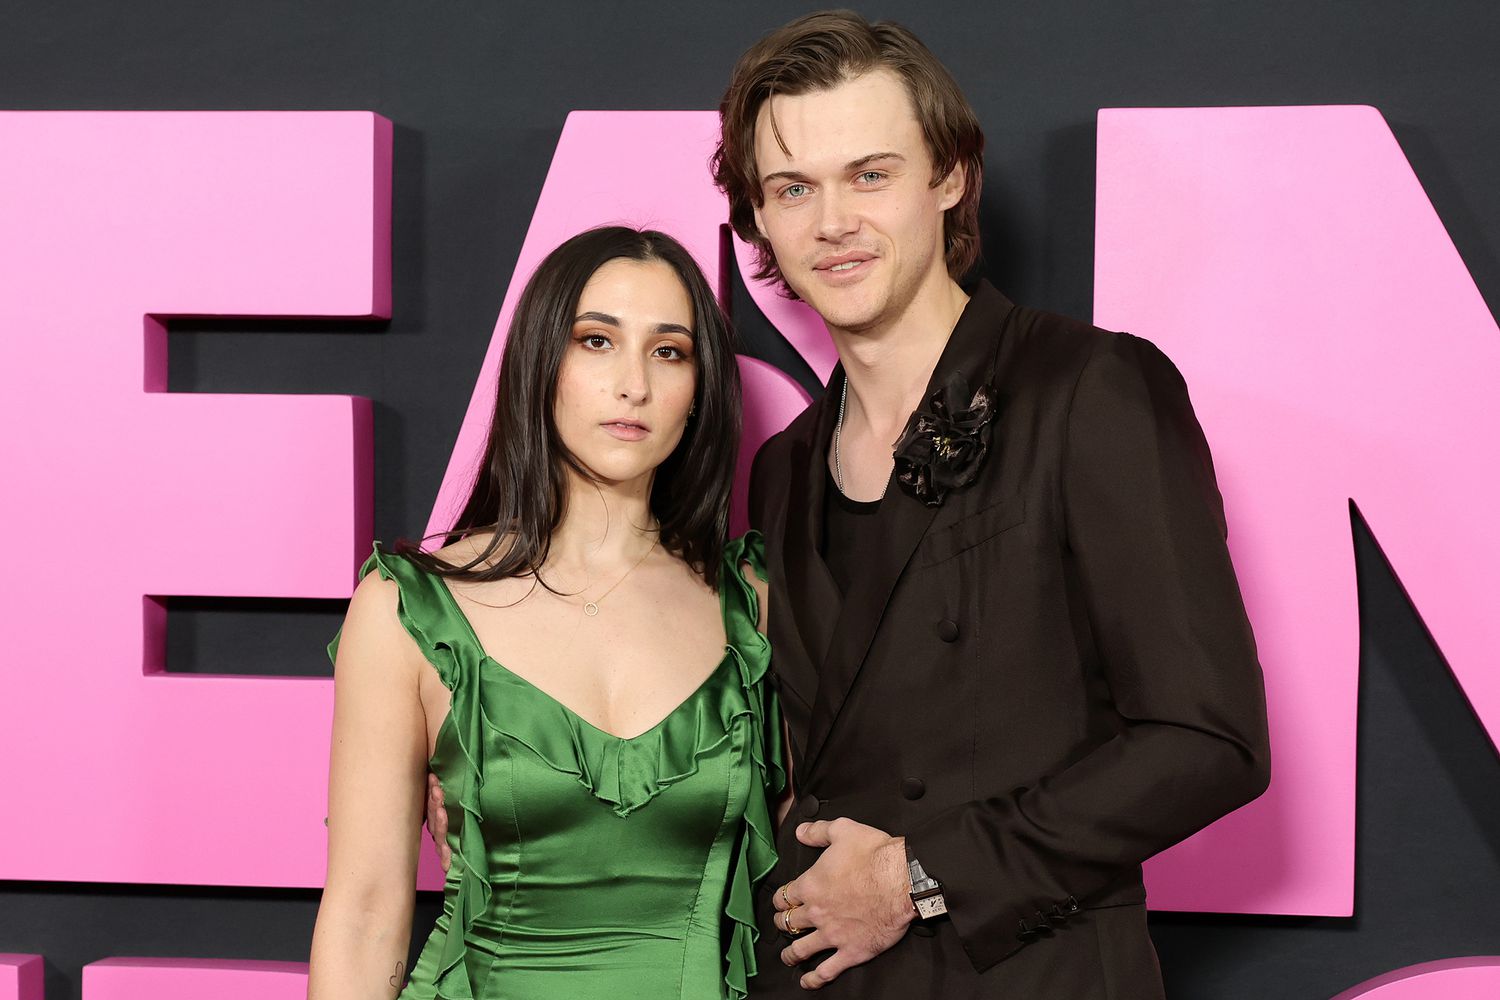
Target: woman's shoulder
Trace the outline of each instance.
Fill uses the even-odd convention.
[[[391,545],[378,540],[373,543],[371,553],[360,568],[358,583],[351,599],[346,628],[357,620],[362,627],[367,619],[379,620],[410,631],[415,618],[433,617],[445,613],[445,602],[439,588],[446,588],[442,578],[431,569],[433,563],[459,568],[474,562],[477,554],[483,551],[485,540],[471,534],[436,550],[423,551],[404,541]]]
[[[385,663],[392,666],[413,660],[410,656],[389,656],[398,649],[409,653],[410,637],[402,619],[405,587],[398,572],[391,570],[393,555],[376,543],[371,554],[360,569],[360,578],[351,597],[344,620],[328,646],[329,659],[337,666],[340,650],[361,662]]]
[[[495,553],[490,551],[497,534],[492,528],[470,533],[430,553],[440,561],[455,568],[466,567],[481,569],[493,560]]]
[[[457,568],[473,561],[475,549],[473,538],[464,538],[414,559],[415,549],[405,544],[390,546],[377,541],[359,572],[360,579],[351,599],[345,621],[329,648],[330,657],[336,657],[340,646],[353,643],[366,652],[401,650],[405,654],[398,658],[409,662],[432,660],[440,648],[463,645],[469,635],[445,581],[431,569],[431,560]]]
[[[371,553],[359,571],[361,583],[372,578],[401,581],[402,577],[413,579],[424,578],[436,584],[438,574],[433,572],[433,565],[455,569],[483,569],[492,560],[485,555],[494,535],[494,531],[483,531],[467,535],[437,549],[425,550],[403,540],[393,545],[376,540],[373,544]]]

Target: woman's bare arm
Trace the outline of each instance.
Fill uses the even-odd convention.
[[[372,572],[356,589],[343,627],[335,667],[335,700],[329,784],[328,865],[325,887],[313,935],[308,1000],[369,1000],[394,997],[403,986],[410,939],[426,769],[426,725],[417,686],[423,656],[396,617],[397,586]]]

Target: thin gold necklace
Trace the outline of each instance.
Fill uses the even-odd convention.
[[[590,617],[599,615],[599,602],[605,598],[642,564],[655,548],[659,540],[657,538],[638,561],[608,589],[596,599],[586,602],[583,606],[584,613]]]

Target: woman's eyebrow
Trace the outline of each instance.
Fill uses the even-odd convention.
[[[622,326],[621,321],[616,317],[609,314],[595,311],[589,311],[576,316],[575,323],[592,321],[618,328]],[[652,329],[655,334],[677,333],[695,339],[696,335],[694,330],[680,324],[667,322],[663,322],[655,325]]]
[[[597,322],[612,326],[618,327],[621,325],[619,319],[608,314],[595,311],[589,311],[578,315],[575,319],[575,323],[590,321]]]

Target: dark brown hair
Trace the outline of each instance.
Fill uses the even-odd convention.
[[[746,51],[737,64],[720,106],[721,135],[710,164],[717,184],[729,198],[731,224],[738,235],[756,249],[756,280],[774,279],[786,295],[795,297],[779,271],[769,242],[755,225],[754,210],[764,202],[755,157],[755,125],[760,106],[774,94],[794,96],[831,88],[880,67],[893,71],[904,81],[935,168],[931,185],[936,187],[958,165],[965,170],[965,190],[959,202],[945,213],[945,259],[950,277],[960,281],[977,262],[980,250],[978,218],[984,139],[977,118],[950,73],[910,30],[889,20],[871,23],[853,11],[835,10],[808,14],[768,34]]]
[[[423,568],[443,576],[480,581],[532,575],[544,587],[538,572],[549,556],[551,537],[565,512],[568,470],[593,478],[563,446],[553,417],[557,377],[571,337],[582,289],[598,269],[611,260],[660,261],[672,267],[687,290],[694,312],[695,412],[674,452],[655,470],[649,505],[660,526],[659,544],[691,565],[715,589],[728,532],[728,509],[736,463],[741,417],[741,387],[731,328],[697,263],[680,243],[661,232],[614,226],[588,230],[567,240],[544,259],[525,286],[510,324],[499,374],[494,415],[474,485],[458,519],[443,538],[449,544],[480,530],[495,531],[484,551],[463,566],[452,566],[404,539],[395,549]]]

